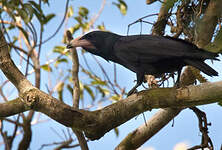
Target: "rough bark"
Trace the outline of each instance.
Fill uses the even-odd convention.
[[[180,109],[174,109],[168,108],[166,109],[160,109],[150,120],[145,123],[147,124],[142,125],[138,128],[129,134],[127,136],[115,149],[116,150],[134,150],[141,146],[143,144],[148,140],[154,135],[158,132],[176,116],[182,110]]]
[[[163,88],[153,89],[142,91],[118,102],[103,108],[99,110],[93,111],[79,110],[67,105],[60,101],[37,89],[34,89],[25,93],[21,95],[22,101],[26,107],[25,108],[33,109],[33,110],[41,112],[47,115],[51,118],[68,127],[74,128],[78,130],[84,131],[85,135],[92,140],[98,139],[102,137],[105,133],[122,124],[143,112],[156,108],[166,108],[187,107],[206,104],[217,102],[222,99],[222,81],[218,82],[212,83],[206,83],[196,86],[190,86],[183,88],[179,89],[171,88]],[[2,113],[2,108],[0,111],[0,117],[8,117],[7,113]],[[8,101],[6,104],[0,104],[0,108],[4,105],[5,108]],[[24,112],[24,109],[21,109],[20,112]],[[21,101],[20,99],[16,99],[16,101]],[[127,109],[127,113],[125,113]]]
[[[80,93],[79,76],[78,78],[79,68],[79,61],[77,52],[75,48],[73,48],[71,49],[72,55],[72,63],[73,61],[72,70],[73,85],[73,108],[78,109],[79,107]],[[87,150],[89,149],[87,143],[87,142],[82,131],[77,130],[74,128],[72,128],[72,129],[76,136],[79,142],[79,144],[81,148],[81,150]],[[73,39],[70,31],[67,31],[66,33],[68,41],[69,42]]]
[[[158,18],[156,22],[153,26],[152,33],[153,35],[157,35],[161,36],[159,35],[164,35],[165,28],[168,20],[169,14],[168,14],[170,7],[166,6],[168,5],[163,4],[161,7],[160,12],[159,10]],[[166,1],[168,0],[164,0],[164,3],[168,2]]]
[[[2,117],[6,117],[21,113],[22,112],[24,112],[30,109],[30,108],[25,106],[23,101],[19,98],[16,98],[16,99],[8,101],[9,102],[4,103],[0,103],[0,117],[2,120]]]
[[[218,21],[222,13],[222,1],[220,0],[211,0],[203,17],[197,25],[196,33],[197,31],[196,38],[196,43],[198,47],[203,47],[207,45],[211,40],[214,33],[214,32],[216,25],[217,27]]]
[[[22,93],[34,87],[32,85],[19,70],[11,59],[8,50],[8,44],[7,44],[2,32],[1,30],[0,32],[0,63],[0,67],[3,72],[7,78],[11,81],[18,90],[18,91]]]

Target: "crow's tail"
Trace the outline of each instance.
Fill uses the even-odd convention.
[[[216,71],[208,65],[202,61],[200,60],[190,60],[186,59],[184,60],[187,65],[190,65],[198,69],[204,73],[210,76],[218,76],[218,72]]]

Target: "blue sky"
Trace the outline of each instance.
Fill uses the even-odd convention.
[[[199,132],[197,119],[192,111],[188,109],[186,109],[179,114],[175,119],[174,127],[171,127],[172,121],[157,134],[142,146],[143,148],[148,147],[152,147],[158,150],[162,149],[171,150],[178,142],[186,142],[190,147],[200,143],[201,139],[200,132]],[[157,2],[151,5],[146,5],[145,0],[141,1],[136,1],[130,0],[126,1],[128,7],[127,16],[122,16],[117,8],[111,3],[113,1],[107,0],[104,11],[96,23],[97,24],[104,22],[106,29],[119,34],[126,35],[128,25],[139,18],[149,14],[158,13],[161,4]],[[112,130],[99,140],[89,142],[89,148],[93,150],[112,149],[119,144],[122,139],[128,134],[144,123],[142,115],[139,115],[119,127],[120,134],[117,138]],[[62,141],[62,139],[56,135],[52,128],[62,135],[62,130],[66,130],[63,126],[52,120],[48,122],[39,124],[33,127],[33,139],[31,145],[32,150],[38,149],[43,144]],[[208,121],[212,123],[212,127],[209,127],[209,134],[214,144],[215,149],[219,149],[222,142],[222,134],[221,130],[222,122],[219,118],[222,111],[221,107],[216,104],[212,104],[208,105],[202,106],[200,108],[207,113]],[[59,24],[63,16],[65,5],[64,1],[50,1],[50,8],[46,7],[44,11],[55,13],[56,10],[57,17],[52,20],[48,25],[46,29],[48,33],[44,34],[45,38],[52,34]],[[102,0],[71,0],[70,3],[74,8],[74,13],[77,13],[78,7],[83,6],[87,7],[90,11],[90,15],[91,17],[97,13],[100,7]],[[128,91],[134,84],[135,74],[120,66],[118,66],[118,80],[121,85],[125,86]],[[51,54],[51,51],[55,45],[62,45],[61,41],[65,29],[61,29],[54,39],[44,45],[42,52],[43,63],[45,58]],[[219,72],[220,76],[216,78],[209,78],[209,81],[219,81],[222,75],[221,68],[221,63],[217,62],[212,66]],[[133,26],[130,31],[131,34],[139,34],[140,28],[139,24]],[[151,33],[151,26],[143,24],[143,33]],[[153,110],[150,112],[146,112],[145,114],[147,121],[157,110]],[[112,63],[108,63],[102,59],[98,60],[103,63],[105,68],[109,68]],[[76,22],[69,22],[69,26],[73,25]],[[44,71],[41,76],[48,76]],[[46,116],[42,115],[41,118],[47,118]],[[92,58],[88,57],[90,63]],[[153,22],[152,18],[151,17],[149,21]],[[51,147],[47,147],[46,149],[51,149]],[[78,36],[77,34],[73,36]]]

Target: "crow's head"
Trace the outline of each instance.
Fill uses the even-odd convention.
[[[108,53],[113,46],[115,40],[116,41],[120,36],[118,35],[110,32],[98,31],[94,31],[89,33],[88,33],[71,41],[67,48],[77,47],[81,47],[91,53],[104,57],[107,57],[104,55],[108,55]]]

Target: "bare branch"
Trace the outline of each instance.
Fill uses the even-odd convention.
[[[72,55],[72,63],[73,61],[72,70],[72,75],[74,87],[73,88],[73,108],[77,109],[79,108],[80,92],[80,88],[78,75],[79,69],[79,61],[77,52],[75,48],[73,48],[71,49]],[[74,128],[72,128],[73,131],[76,135],[78,139],[80,146],[82,150],[87,150],[89,149],[83,133],[82,132],[77,130]],[[72,39],[72,37],[71,32],[67,31],[66,33],[68,41],[69,43]]]
[[[212,83],[204,83],[200,85],[196,86],[190,86],[183,88],[179,89],[171,88],[164,88],[152,89],[140,92],[129,97],[124,100],[119,101],[102,109],[95,111],[78,110],[71,107],[41,91],[37,89],[34,89],[21,95],[21,97],[27,106],[28,106],[47,115],[53,119],[68,127],[73,127],[79,130],[84,131],[87,137],[93,140],[102,137],[105,133],[118,126],[141,113],[154,108],[181,107],[187,107],[199,105],[212,103],[220,101],[222,97],[222,81],[218,82]],[[6,117],[13,114],[8,112],[6,113],[0,109],[0,117]],[[7,106],[11,101],[4,104],[0,104],[0,108],[5,108],[7,111]],[[21,108],[21,112],[28,109],[23,107]],[[18,113],[19,109],[13,113]],[[126,109],[128,113],[124,113]]]
[[[212,124],[207,122],[207,118],[205,113],[196,107],[192,107],[189,109],[193,110],[193,111],[196,115],[198,119],[199,123],[199,129],[202,135],[202,137],[201,144],[188,149],[188,150],[192,150],[208,148],[209,150],[213,150],[214,149],[213,144],[210,137],[209,138],[208,132],[209,134],[208,130],[208,126],[209,126]]]
[[[17,114],[22,113],[20,112],[24,112],[31,109],[27,107],[25,107],[24,102],[21,102],[23,101],[19,98],[15,98],[17,99],[11,100],[9,101],[4,103],[0,103],[0,118],[5,117],[11,116]]]
[[[97,14],[90,20],[89,25],[89,29],[90,29],[99,17],[101,15],[106,3],[106,0],[103,0],[100,8]]]
[[[181,110],[182,109],[176,109],[168,108],[166,109],[161,109],[153,116],[143,125],[142,125],[134,131],[128,134],[126,138],[114,149],[117,150],[134,150],[138,148],[148,140],[159,131],[167,124],[173,119],[170,118],[174,118],[177,114],[178,115]]]
[[[24,120],[23,118],[24,123],[23,124],[23,130],[24,132],[23,137],[19,144],[18,149],[19,150],[21,150],[28,149],[30,145],[32,137],[31,122],[30,118],[28,121],[28,119]]]
[[[53,38],[58,32],[62,26],[66,18],[68,9],[69,3],[70,0],[67,0],[66,3],[64,16],[61,22],[58,27],[55,31],[51,36],[44,40],[40,43],[37,45],[37,46],[41,44],[43,44],[47,42]]]
[[[3,88],[8,82],[8,80],[4,81],[0,87],[0,94],[5,102],[9,101],[8,100],[6,96],[4,95]]]
[[[11,60],[10,55],[8,51],[8,44],[7,44],[2,32],[1,30],[0,33],[0,67],[3,72],[6,76],[14,85],[18,90],[20,92],[25,92],[25,91],[30,89],[34,87],[32,85],[25,77],[18,69],[15,65],[13,61]]]

